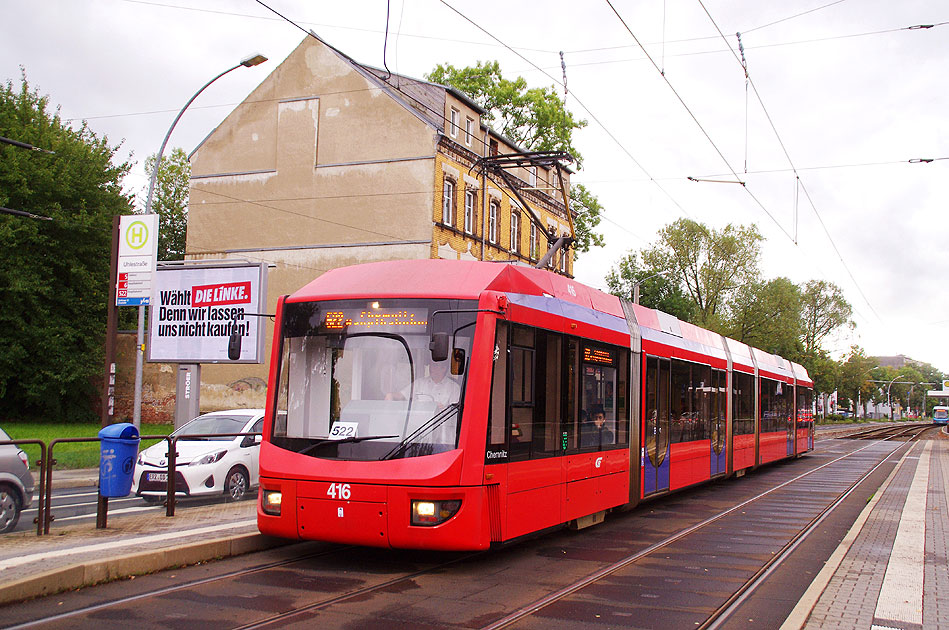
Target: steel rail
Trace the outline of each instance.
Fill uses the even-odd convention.
[[[863,475],[818,514],[749,578],[718,608],[701,625],[696,626],[696,630],[710,630],[718,628],[721,624],[728,620],[741,604],[778,568],[805,539],[865,481],[875,472],[902,449],[909,449],[911,442],[907,442],[902,446],[897,448]],[[887,441],[893,438],[887,438],[881,441]]]
[[[874,442],[834,459],[784,482],[698,523],[677,532],[639,552],[626,557],[569,585],[511,613],[499,620],[482,628],[482,630],[499,630],[507,627],[528,616],[589,586],[693,533],[764,498],[825,468],[874,446],[881,442]]]
[[[11,626],[6,626],[4,630],[14,630],[33,627],[48,623],[62,620],[128,603],[134,602],[220,581],[241,577],[311,559],[349,550],[350,546],[334,549],[326,550],[284,560],[276,561],[250,568],[233,571],[220,575],[191,581],[133,595],[114,600],[104,603],[92,605]]]

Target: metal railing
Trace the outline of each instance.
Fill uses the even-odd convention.
[[[38,498],[38,515],[34,521],[37,526],[37,536],[42,535],[43,526],[41,521],[41,517],[44,513],[43,509],[45,492],[44,491],[45,478],[44,473],[47,457],[47,448],[44,441],[36,439],[19,440],[0,441],[0,446],[9,445],[19,446],[24,445],[35,444],[40,446],[40,456],[35,462],[40,472],[40,476]]]
[[[261,433],[245,432],[234,433],[194,434],[174,436],[164,436],[169,442],[167,470],[166,501],[166,516],[171,517],[175,516],[176,495],[176,481],[177,459],[179,455],[177,451],[177,442],[182,439],[188,441],[194,439],[205,439],[221,437],[254,437],[262,435]],[[170,453],[175,453],[173,458]]]
[[[43,440],[31,439],[0,441],[0,445],[38,445],[40,449],[40,457],[34,461],[39,470],[38,511],[37,516],[34,520],[37,526],[37,536],[48,535],[54,517],[52,513],[52,479],[53,469],[57,461],[52,455],[56,444],[102,442],[100,437],[89,437],[87,438],[60,438],[52,440],[47,447]],[[174,517],[177,494],[175,480],[177,464],[177,442],[182,439],[206,439],[224,437],[255,437],[263,435],[258,432],[234,433],[197,434],[181,436],[163,435],[151,435],[139,436],[138,440],[163,440],[168,442],[168,454],[175,453],[175,457],[168,456],[166,495],[166,516]],[[100,517],[97,521],[97,526],[104,522]]]

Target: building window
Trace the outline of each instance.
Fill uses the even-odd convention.
[[[443,184],[442,222],[447,225],[454,225],[454,207],[455,185],[453,181],[446,178]]]
[[[536,260],[538,257],[538,245],[536,224],[532,223],[531,222],[530,231],[529,256],[532,260]]]
[[[520,253],[520,217],[518,209],[512,209],[510,235],[510,249],[513,253],[518,254]]]
[[[532,166],[528,172],[528,182],[530,186],[537,186],[537,166]]]
[[[498,241],[498,230],[499,208],[498,202],[492,200],[489,206],[488,237],[489,242],[496,245]]]
[[[562,249],[560,253],[559,268],[561,272],[565,274],[567,271],[567,262],[568,252],[566,249]]]
[[[464,227],[465,233],[474,234],[475,216],[476,193],[471,190],[465,190],[465,204]]]
[[[489,152],[490,156],[496,156],[499,152],[499,148],[498,141],[492,138],[489,143]]]
[[[450,133],[451,137],[456,138],[458,134],[459,126],[459,122],[460,112],[456,109],[452,108],[450,111]]]
[[[465,129],[465,143],[467,146],[471,146],[474,132],[474,120],[470,118],[466,118]]]

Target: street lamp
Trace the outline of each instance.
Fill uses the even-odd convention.
[[[893,413],[890,400],[890,388],[895,381],[904,377],[901,375],[899,375],[889,382],[887,389],[887,402],[891,422],[893,419]]]
[[[150,180],[146,201],[145,214],[152,214],[152,205],[153,195],[164,150],[172,132],[185,111],[196,98],[208,87],[217,80],[236,69],[243,67],[252,67],[263,63],[268,60],[263,54],[255,53],[243,59],[236,65],[218,74],[206,83],[187,101],[178,114],[167,131],[155,160]],[[135,383],[133,415],[133,424],[139,428],[141,417],[143,360],[144,352],[144,307],[139,306],[138,319]]]

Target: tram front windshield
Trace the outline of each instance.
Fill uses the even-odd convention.
[[[276,446],[318,458],[369,461],[422,456],[457,449],[460,428],[461,406],[476,316],[471,311],[477,308],[476,302],[456,300],[389,299],[288,303],[284,308],[276,412],[271,440]],[[433,332],[448,333],[449,351],[447,359],[434,362],[430,346]]]

